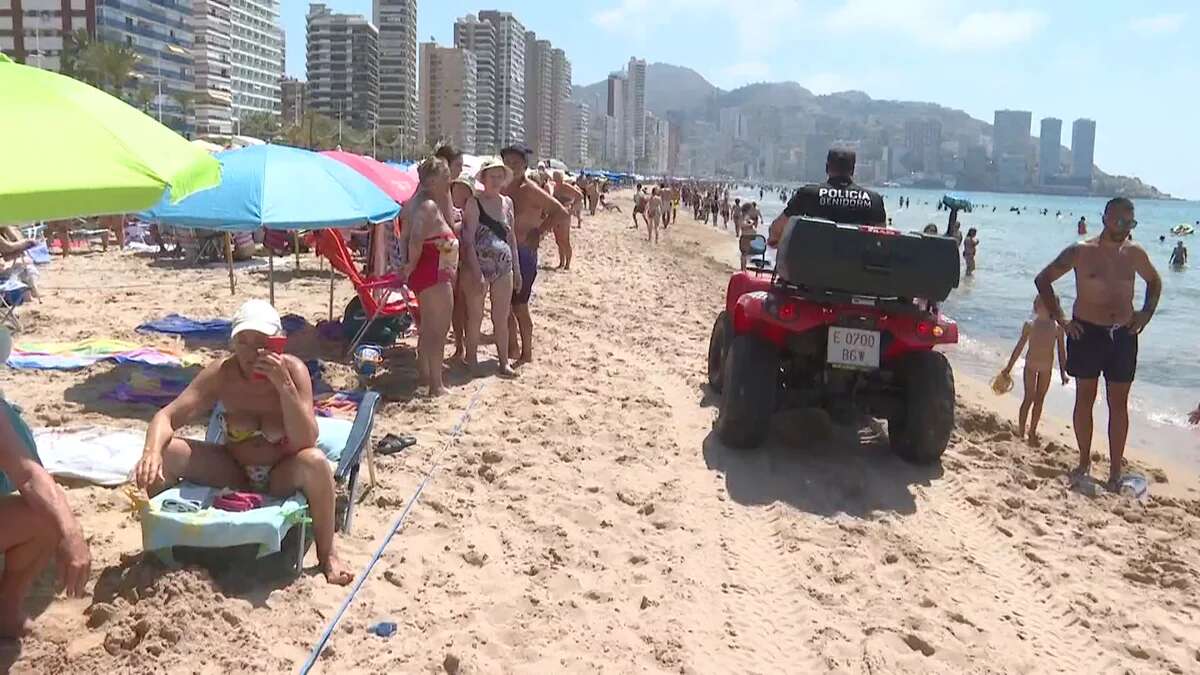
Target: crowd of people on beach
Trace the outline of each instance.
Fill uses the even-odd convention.
[[[430,396],[443,393],[443,351],[450,338],[456,346],[450,362],[476,373],[484,307],[489,301],[497,352],[496,376],[512,378],[518,366],[533,361],[534,339],[530,302],[538,271],[538,246],[547,234],[555,235],[559,269],[569,270],[573,253],[570,241],[571,220],[607,207],[603,183],[581,176],[571,183],[560,170],[530,169],[531,150],[515,143],[483,161],[476,176],[463,176],[462,153],[446,145],[418,165],[419,189],[403,206],[400,229],[391,235],[389,265],[418,297],[421,309],[417,348],[417,371]],[[283,331],[279,313],[265,300],[249,300],[232,319],[230,353],[207,366],[178,397],[153,417],[131,481],[151,496],[183,480],[276,498],[301,491],[309,503],[320,570],[330,584],[347,585],[355,575],[338,555],[334,534],[335,489],[330,464],[318,446],[312,379],[302,361],[271,347]],[[1128,395],[1136,373],[1139,336],[1157,309],[1163,284],[1147,253],[1129,237],[1137,224],[1132,201],[1118,197],[1105,204],[1100,234],[1067,247],[1037,277],[1033,313],[1001,374],[1007,378],[1023,353],[1025,392],[1018,417],[1020,434],[1034,443],[1056,361],[1062,382],[1076,378],[1074,422],[1079,458],[1072,480],[1085,480],[1091,467],[1092,417],[1100,377],[1104,377],[1109,411],[1110,489],[1120,489],[1128,420]],[[92,563],[87,540],[62,490],[39,463],[35,441],[18,408],[0,396],[0,524],[0,551],[6,560],[0,582],[0,638],[19,637],[31,628],[24,604],[36,577],[52,556],[56,558],[67,594],[84,596]],[[679,206],[690,209],[696,222],[727,228],[732,219],[744,270],[749,246],[762,221],[757,202],[731,198],[731,184],[717,181],[665,181],[634,188],[633,228],[645,227],[650,244],[677,222]],[[218,444],[181,438],[177,434],[188,422],[218,404],[224,408],[225,442]],[[768,238],[774,246],[791,216],[810,213],[803,188],[792,194],[781,214],[770,225]],[[975,269],[978,229],[969,227],[965,236],[953,218],[944,234],[962,244],[968,275]],[[853,157],[830,154],[830,186],[853,187]],[[0,231],[0,256],[11,269],[30,247],[16,234]],[[1078,295],[1069,318],[1053,288],[1054,281],[1074,271]],[[883,202],[873,192],[865,224],[882,227],[887,223]],[[1135,275],[1146,281],[1146,295],[1140,310],[1133,307]],[[0,328],[0,363],[12,348],[10,333]],[[1200,425],[1200,405],[1188,418]],[[932,223],[924,232],[939,234]]]

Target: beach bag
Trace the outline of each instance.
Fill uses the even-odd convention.
[[[398,338],[402,336],[412,324],[411,316],[406,315],[402,317],[396,316],[376,318],[361,339],[359,343],[365,343],[386,346],[394,344]],[[358,297],[354,297],[347,305],[344,311],[342,323],[342,332],[344,339],[348,342],[355,338],[368,318]]]

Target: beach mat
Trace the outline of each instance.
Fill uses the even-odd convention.
[[[55,476],[85,481],[104,486],[116,486],[126,482],[129,474],[141,457],[146,434],[141,431],[121,430],[99,427],[85,427],[76,429],[46,428],[34,429],[33,434],[42,464],[49,473]]]
[[[200,340],[226,341],[230,338],[231,321],[223,319],[194,319],[181,315],[172,313],[164,317],[141,324],[136,329],[140,332],[154,332],[180,336]]]
[[[15,369],[52,370],[75,370],[89,367],[104,360],[122,364],[139,364],[155,366],[175,366],[200,364],[201,360],[198,356],[180,354],[153,347],[145,347],[130,342],[102,339],[70,342],[23,343],[14,347],[6,365]]]
[[[142,404],[163,407],[178,397],[199,372],[199,368],[158,367],[152,366],[138,366],[129,375],[127,380],[118,384],[114,389],[103,394],[104,399],[133,404]]]

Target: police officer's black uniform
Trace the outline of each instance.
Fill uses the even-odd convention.
[[[850,177],[831,177],[826,183],[807,185],[798,189],[789,201],[783,212],[787,217],[804,216],[825,219],[844,224],[887,226],[886,210],[883,199],[878,193],[855,184]]]

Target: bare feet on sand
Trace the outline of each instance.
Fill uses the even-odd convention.
[[[330,556],[329,560],[321,565],[321,569],[328,583],[341,586],[349,584],[354,578],[353,572],[337,556]]]
[[[1040,446],[1040,437],[1036,431],[1031,430],[1028,435],[1027,441],[1029,446],[1036,447]]]
[[[496,373],[498,377],[506,379],[512,379],[517,377],[517,373],[513,370],[511,366],[505,365],[497,368],[497,372]]]

